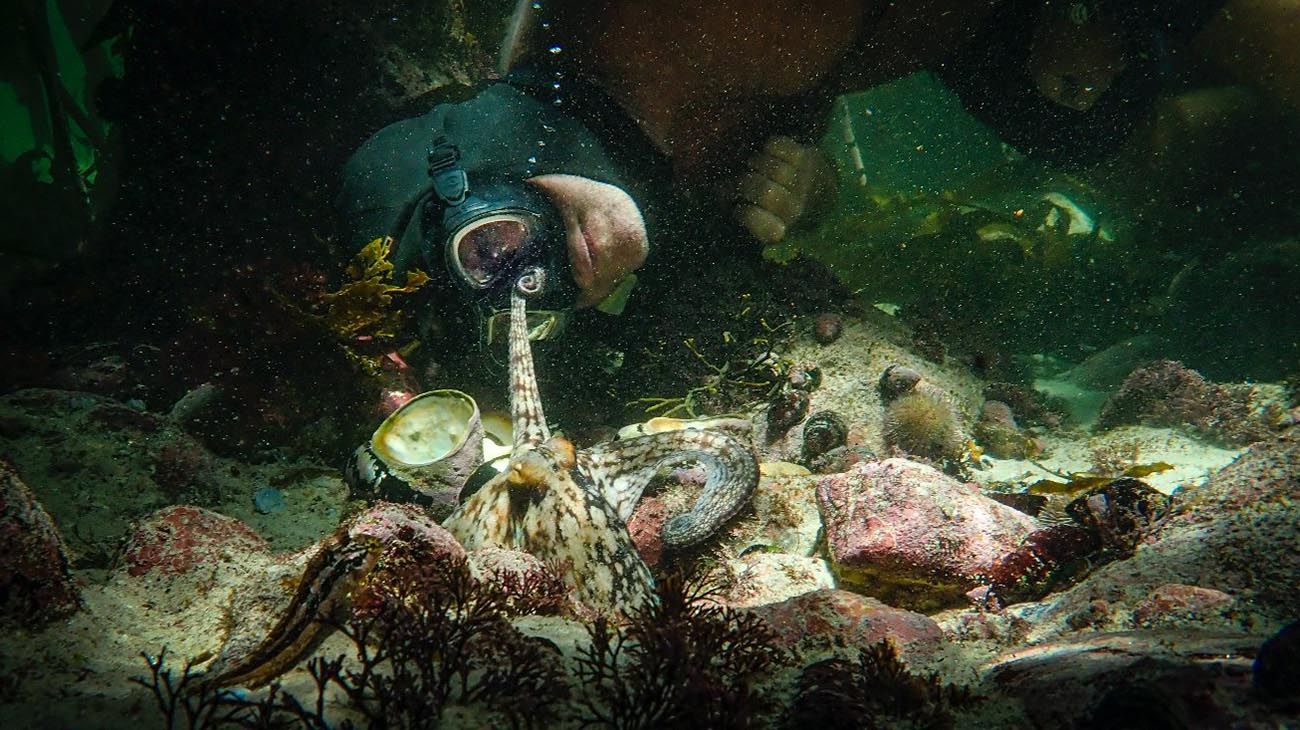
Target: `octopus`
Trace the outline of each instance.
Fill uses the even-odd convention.
[[[579,602],[605,614],[628,615],[654,602],[654,579],[631,538],[625,523],[655,475],[668,466],[689,462],[701,464],[709,475],[691,510],[668,519],[659,533],[666,549],[693,547],[713,535],[746,504],[758,482],[759,472],[753,449],[739,439],[716,430],[688,428],[647,434],[579,449],[564,436],[551,433],[542,409],[526,321],[527,299],[542,290],[544,272],[533,268],[518,279],[512,291],[509,342],[510,409],[515,443],[506,468],[459,503],[442,525],[468,550],[492,545],[527,552],[556,568]],[[331,618],[346,606],[348,594],[373,570],[382,551],[399,544],[363,517],[341,526],[314,554],[287,610],[261,644],[207,681],[217,686],[260,686],[295,665],[323,639]]]

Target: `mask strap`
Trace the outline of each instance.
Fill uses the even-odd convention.
[[[436,196],[446,207],[461,205],[466,199],[469,191],[466,173],[459,163],[461,156],[459,150],[445,135],[439,134],[428,151],[428,173]]]

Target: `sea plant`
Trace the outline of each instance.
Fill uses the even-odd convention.
[[[588,626],[590,644],[578,652],[577,673],[581,689],[574,701],[580,709],[578,720],[584,725],[632,730],[642,728],[751,728],[768,706],[754,687],[754,681],[785,660],[786,652],[775,645],[775,635],[758,616],[716,603],[718,586],[674,573],[657,582],[657,601],[637,611],[626,626],[619,628],[600,616]]]
[[[165,665],[166,648],[156,656],[143,655],[151,675],[131,679],[152,692],[167,728],[267,727],[352,728],[358,720],[365,728],[438,728],[447,708],[454,705],[491,713],[512,727],[543,727],[558,717],[559,703],[569,694],[555,648],[546,642],[524,636],[508,620],[514,615],[556,613],[565,605],[565,588],[552,571],[535,570],[475,579],[463,558],[436,557],[416,552],[386,557],[354,594],[350,615],[334,627],[354,643],[355,656],[316,657],[306,665],[315,686],[314,698],[305,703],[275,683],[255,698],[242,691],[221,689],[209,683],[187,663],[177,679]]]

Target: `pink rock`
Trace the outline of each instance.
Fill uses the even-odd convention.
[[[856,465],[845,473],[825,476],[818,482],[816,494],[825,529],[831,560],[842,584],[910,609],[926,610],[965,603],[964,592],[976,586],[999,558],[1016,548],[1038,525],[1031,517],[981,495],[974,486],[960,483],[929,466],[898,458]]]
[[[122,559],[130,576],[142,576],[156,569],[163,575],[174,575],[187,572],[199,565],[228,561],[240,553],[267,551],[267,542],[247,525],[239,520],[204,509],[185,505],[178,505],[162,509],[142,519],[129,539]]]
[[[419,543],[422,553],[432,558],[440,559],[445,557],[464,558],[467,552],[453,535],[440,525],[419,507],[413,505],[392,503],[380,501],[351,520],[348,530],[353,539],[364,537],[392,547],[407,543]]]
[[[638,503],[628,521],[627,528],[633,541],[646,564],[651,567],[656,566],[662,558],[664,547],[660,532],[669,515],[665,505],[660,497],[646,496]]]
[[[865,646],[887,639],[893,642],[901,655],[923,654],[937,649],[943,637],[942,630],[933,620],[922,614],[891,607],[876,599],[837,589],[828,589],[806,593],[776,604],[770,604],[748,609],[766,622],[777,635],[779,645],[789,648],[824,649],[847,646]]]
[[[1134,621],[1140,626],[1172,625],[1189,621],[1198,621],[1220,616],[1234,601],[1233,596],[1218,590],[1189,585],[1172,583],[1158,586],[1136,608],[1133,615]]]
[[[0,460],[0,616],[13,618],[23,625],[34,627],[72,613],[80,606],[81,600],[78,586],[71,574],[67,549],[52,520],[31,491],[10,466]]]

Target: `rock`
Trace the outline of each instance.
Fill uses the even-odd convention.
[[[636,506],[627,523],[627,528],[633,541],[646,564],[651,567],[658,565],[665,549],[661,535],[662,527],[669,517],[667,508],[662,499],[656,496],[645,496]]]
[[[815,490],[825,529],[831,561],[842,584],[900,606],[922,610],[965,603],[964,592],[976,586],[998,559],[1016,548],[1038,525],[1031,517],[981,495],[973,486],[960,483],[929,466],[897,458],[853,466],[847,473],[822,477]]]
[[[1258,387],[1247,384],[1224,384],[1208,381],[1199,373],[1176,361],[1160,360],[1137,368],[1126,378],[1120,388],[1107,399],[1098,417],[1098,427],[1103,429],[1133,423],[1155,426],[1187,427],[1197,434],[1231,447],[1242,446],[1268,438],[1281,409],[1263,396]]]
[[[1088,633],[1075,640],[1050,643],[1016,651],[997,660],[986,671],[986,690],[1018,698],[1034,728],[1175,728],[1280,727],[1275,717],[1252,696],[1248,668],[1259,638],[1240,634],[1209,634],[1181,631]]]
[[[436,522],[421,508],[412,504],[399,504],[380,501],[351,520],[349,531],[354,539],[360,536],[380,542],[390,549],[396,549],[403,543],[412,544],[416,542],[423,557],[433,560],[448,558],[464,558],[467,552],[451,533]]]
[[[1133,620],[1140,627],[1173,627],[1190,621],[1201,622],[1220,617],[1232,606],[1234,599],[1228,594],[1218,590],[1182,584],[1170,583],[1158,587],[1134,610]]]
[[[987,399],[981,408],[980,415],[973,429],[973,436],[993,457],[1005,459],[1019,459],[1032,458],[1042,451],[1042,442],[1026,435],[1021,430],[1010,407],[1005,402]]]
[[[821,527],[821,520],[815,504],[814,492],[818,476],[790,476],[762,477],[751,500],[756,520],[744,520],[738,529],[738,538],[732,542],[738,552],[744,552],[758,545],[777,551],[799,555],[809,555],[815,550]]]
[[[0,617],[14,620],[25,627],[37,627],[75,612],[81,604],[80,589],[72,576],[67,548],[52,520],[28,487],[7,463],[0,461]]]
[[[819,558],[779,553],[753,552],[738,559],[726,561],[726,569],[731,575],[731,584],[722,597],[723,602],[733,606],[748,607],[779,603],[809,592],[834,588],[834,579],[827,563]]]
[[[1300,597],[1300,519],[1300,471],[1300,433],[1287,433],[1256,445],[1201,486],[1178,492],[1174,513],[1159,523],[1153,533],[1138,544],[1132,557],[1100,566],[1072,588],[1048,597],[1043,604],[1025,604],[1034,613],[1032,641],[1043,641],[1070,629],[1068,620],[1084,611],[1090,603],[1101,598],[1111,603],[1115,617],[1128,617],[1164,585],[1176,584],[1223,592],[1233,597],[1231,623],[1293,620]],[[1212,612],[1206,618],[1222,626],[1223,618]],[[1121,620],[1108,628],[1127,628]]]
[[[831,312],[825,312],[817,315],[814,320],[813,327],[813,337],[819,343],[824,345],[834,342],[842,335],[844,326],[842,317],[838,314]]]
[[[876,599],[837,589],[826,589],[803,594],[779,603],[754,607],[750,610],[765,621],[776,634],[778,645],[799,650],[805,661],[814,655],[831,653],[837,648],[870,645],[886,639],[892,641],[903,658],[931,653],[939,647],[943,634],[938,625],[926,615],[891,607]]]
[[[1296,682],[1300,674],[1300,620],[1288,625],[1264,642],[1257,654],[1253,667],[1253,683],[1257,690],[1268,697],[1293,702],[1300,702],[1300,682]]]
[[[239,520],[197,507],[179,505],[165,508],[142,519],[129,539],[122,556],[122,562],[130,576],[142,576],[156,570],[163,575],[174,575],[187,572],[198,566],[237,560],[240,553],[268,551],[268,543],[247,525]]]

